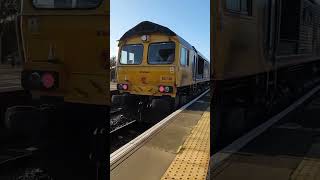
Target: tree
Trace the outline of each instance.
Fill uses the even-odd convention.
[[[18,5],[17,0],[0,0],[0,32],[2,35],[5,31],[6,27],[8,23],[14,20],[14,18],[18,11]]]
[[[118,59],[114,56],[113,55],[110,59],[110,77],[111,81],[115,82],[116,80],[116,68],[115,70],[116,63],[116,59]]]
[[[0,0],[0,59],[3,64],[3,60],[2,45],[2,40],[4,36],[6,31],[9,27],[9,24],[13,22],[18,11],[19,7],[18,8],[20,0]]]
[[[114,56],[110,58],[110,68],[117,66],[116,65],[116,59],[118,59]]]

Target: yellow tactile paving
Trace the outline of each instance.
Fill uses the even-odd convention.
[[[320,179],[320,160],[318,159],[311,159],[307,158],[309,159],[304,159],[299,165],[296,170],[295,170],[291,176],[290,180],[316,180]]]
[[[184,179],[189,180],[202,180],[206,179],[206,178],[210,156],[210,113],[208,109],[203,115],[186,140],[177,153],[178,153],[174,160],[169,167],[161,179],[164,180],[169,180],[175,179],[180,180]]]

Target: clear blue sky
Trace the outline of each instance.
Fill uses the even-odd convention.
[[[110,3],[111,7],[110,8],[110,56],[117,56],[117,42],[124,33],[142,21],[149,21],[168,27],[191,44],[208,59],[210,59],[210,0],[111,0]]]

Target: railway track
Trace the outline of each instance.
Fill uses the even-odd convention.
[[[25,145],[9,143],[11,144],[2,144],[2,146],[0,150],[0,179],[3,180],[14,180],[18,179],[23,180],[27,180],[31,175],[34,179],[43,175],[44,174],[40,175],[43,171],[39,168],[44,160],[43,159],[38,157],[39,153],[39,149],[35,147],[22,148]]]
[[[132,125],[132,124],[138,122],[135,120],[131,121],[130,121],[122,125],[117,127],[114,129],[110,131],[110,135],[111,134],[118,131],[119,130],[129,126]]]
[[[32,156],[32,152],[36,150],[36,148],[28,148],[24,149],[4,149],[1,151],[0,160],[0,167],[4,167],[11,163],[28,158]]]
[[[108,133],[112,134],[116,132],[117,131],[121,130],[121,129],[134,123],[136,120],[131,118],[131,117],[126,116],[124,112],[126,110],[122,108],[111,108],[110,113],[110,132]]]
[[[110,133],[109,131],[110,137],[110,142],[111,144],[110,149],[110,153],[112,153],[121,147],[128,142],[141,134],[151,127],[155,123],[139,123],[136,119],[132,119],[132,117],[129,117],[122,112],[126,110],[124,110],[120,108],[112,108],[110,112]]]

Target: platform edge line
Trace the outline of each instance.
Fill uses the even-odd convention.
[[[239,138],[232,143],[231,144],[220,151],[214,154],[211,158],[213,170],[219,166],[223,161],[233,154],[238,151],[242,148],[259,135],[261,134],[269,128],[274,124],[282,119],[282,118],[295,109],[309,98],[320,90],[320,85],[311,90],[306,94],[296,101],[291,105],[264,123],[252,130],[250,132]]]

